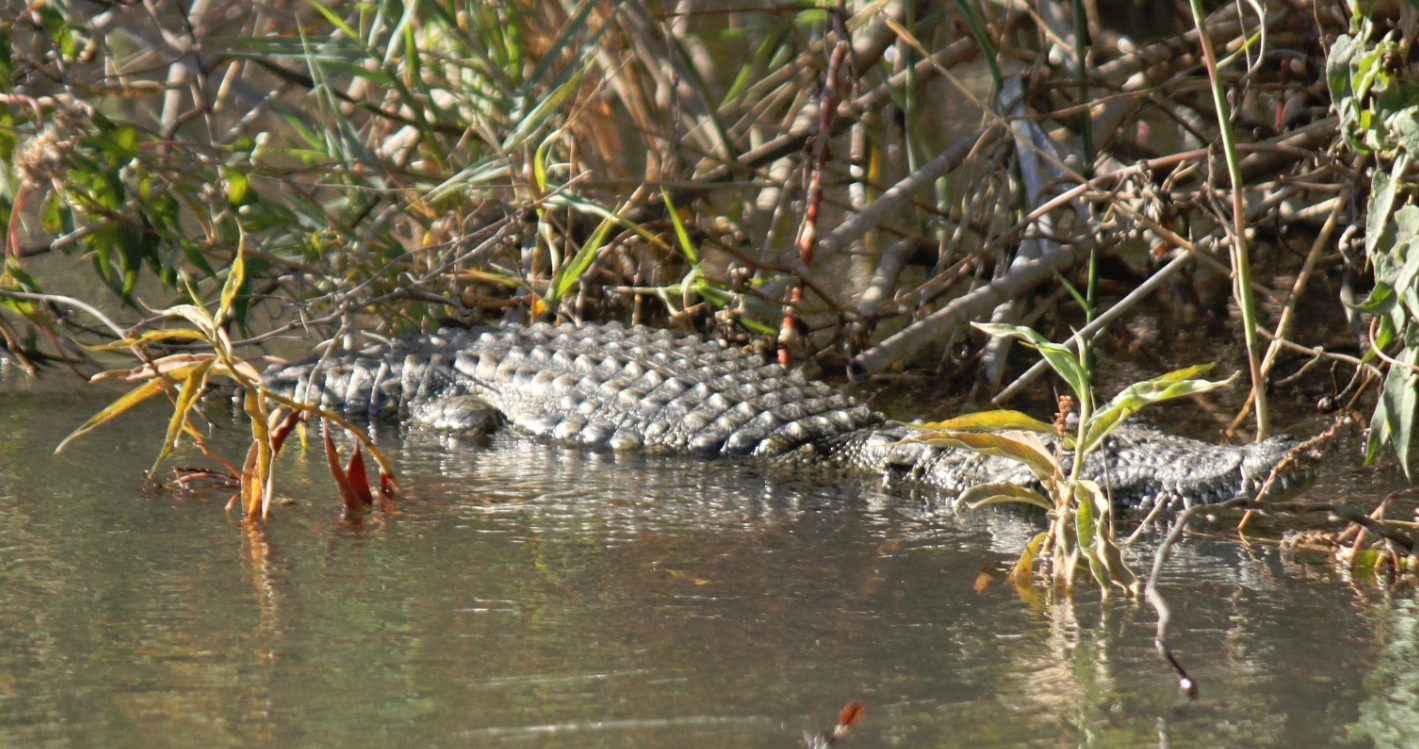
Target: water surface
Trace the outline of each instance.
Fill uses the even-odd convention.
[[[278,486],[284,503],[266,531],[247,529],[222,510],[230,491],[144,492],[140,474],[154,456],[165,415],[158,408],[94,433],[55,458],[51,448],[105,401],[66,389],[19,386],[0,392],[0,724],[2,746],[333,746],[796,747],[805,731],[826,730],[847,700],[866,703],[866,719],[843,746],[1405,746],[1419,739],[1419,620],[1414,589],[1349,579],[1318,558],[1284,559],[1274,546],[1195,537],[1178,550],[1164,586],[1175,610],[1174,648],[1203,686],[1198,700],[1183,698],[1152,650],[1153,614],[1146,606],[1086,589],[1069,601],[1012,589],[999,574],[1040,523],[1023,513],[979,513],[965,518],[840,474],[792,475],[756,465],[572,451],[502,435],[487,443],[381,427],[377,437],[399,464],[407,495],[397,514],[355,529],[338,523],[338,503],[318,454],[282,456]],[[1355,485],[1344,470],[1330,473],[1314,494],[1382,496],[1371,473]],[[213,444],[239,456],[240,434],[218,433]],[[175,462],[201,462],[189,451]]]

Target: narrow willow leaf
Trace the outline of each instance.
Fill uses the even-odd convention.
[[[254,519],[259,515],[263,520],[268,516],[271,499],[271,473],[273,453],[268,414],[264,400],[260,398],[246,398],[244,402],[244,408],[250,420],[253,444],[255,453],[249,476],[244,473],[243,483],[251,482],[250,492],[247,496],[248,502],[245,508],[248,519]]]
[[[376,461],[382,473],[388,475],[393,488],[398,489],[398,483],[391,462],[374,444],[369,435],[339,414],[306,404],[298,403],[270,392],[262,386],[259,391],[264,397],[310,414],[319,415],[323,420],[335,423],[360,442]]]
[[[151,362],[128,370],[112,370],[96,373],[90,377],[90,383],[113,379],[121,379],[129,381],[146,381],[158,376],[165,376],[172,380],[184,378],[191,367],[215,357],[211,354],[193,354],[183,353],[162,357]]]
[[[163,445],[149,473],[150,476],[156,476],[160,466],[174,448],[196,400],[205,390],[207,375],[215,361],[210,359],[196,365],[187,376],[175,401],[173,411]]]
[[[225,282],[222,290],[218,309],[212,323],[214,329],[219,329],[228,316],[232,303],[244,281],[245,270],[244,261],[244,252],[247,240],[244,231],[239,239],[237,251],[233,259]]]
[[[210,340],[215,339],[217,326],[211,314],[203,307],[193,304],[181,304],[168,307],[159,312],[165,316],[180,317],[187,320],[196,326],[206,339]]]
[[[1140,584],[1133,572],[1124,561],[1119,547],[1109,535],[1103,534],[1097,545],[1101,561],[1107,570],[1111,581],[1122,588],[1132,597],[1137,597],[1140,592]]]
[[[957,501],[972,510],[988,505],[1006,503],[1017,503],[1026,504],[1041,508],[1047,512],[1055,508],[1049,499],[1034,490],[1007,482],[975,485],[960,494]]]
[[[129,391],[90,418],[61,441],[55,450],[56,455],[62,451],[70,442],[148,399],[164,391],[168,382],[161,378],[154,378],[143,383]]]
[[[1108,572],[1106,565],[1102,562],[1097,550],[1097,545],[1085,550],[1085,557],[1092,576],[1100,587],[1103,598],[1107,600],[1109,596],[1109,591],[1113,582]]]
[[[1021,412],[1012,410],[994,410],[968,414],[943,421],[918,424],[905,424],[910,428],[920,430],[1017,430],[1054,435],[1058,433],[1053,425],[1041,421]]]
[[[1025,326],[1001,323],[972,323],[972,326],[990,335],[1013,338],[1036,350],[1082,401],[1089,388],[1087,376],[1077,356],[1069,347],[1051,341],[1032,329]]]
[[[215,370],[230,377],[249,389],[254,389],[261,381],[261,374],[253,365],[243,360],[233,360],[230,364],[224,363]]]
[[[107,343],[85,346],[90,351],[110,351],[129,348],[135,346],[145,345],[161,341],[177,340],[190,341],[205,340],[205,336],[199,331],[188,329],[164,329],[147,331],[136,337],[130,337]]]
[[[1187,379],[1193,375],[1207,370],[1212,365],[1202,365],[1172,372],[1128,387],[1113,398],[1108,405],[1097,411],[1089,422],[1084,445],[1085,452],[1091,452],[1098,447],[1109,434],[1129,416],[1143,408],[1161,402],[1203,393],[1230,386],[1236,378],[1236,374],[1223,381],[1214,381]]]
[[[1075,512],[1076,535],[1080,548],[1085,555],[1091,574],[1106,594],[1112,579],[1100,548],[1107,542],[1108,528],[1107,508],[1099,506],[1097,491],[1098,485],[1090,481],[1078,481],[1072,487]]]
[[[1052,481],[1057,471],[1057,466],[1051,453],[1034,433],[1027,432],[983,433],[960,431],[941,431],[908,438],[904,441],[965,448],[978,452],[1011,459],[1023,463],[1043,484]]]
[[[254,441],[249,447],[240,477],[240,487],[239,492],[244,517],[249,521],[256,518],[261,506],[260,483],[255,479],[258,456],[258,446]]]
[[[302,423],[305,413],[298,410],[293,410],[286,414],[272,434],[273,453],[278,454],[283,446],[286,439],[296,426]],[[260,397],[260,394],[248,394],[248,397]]]
[[[517,288],[525,285],[521,280],[508,275],[488,270],[465,269],[456,272],[458,280],[500,285],[509,288]]]

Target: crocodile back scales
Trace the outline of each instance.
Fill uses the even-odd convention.
[[[506,325],[408,336],[267,371],[266,382],[276,392],[358,416],[397,415],[410,422],[448,429],[468,429],[485,423],[490,407],[523,432],[560,442],[621,450],[634,449],[715,457],[760,457],[801,462],[834,463],[930,486],[950,495],[987,482],[1035,483],[1019,462],[962,449],[902,441],[912,433],[827,385],[733,348],[693,335],[617,325],[549,326]],[[1082,475],[1105,486],[1117,504],[1145,508],[1160,502],[1188,504],[1214,502],[1254,492],[1297,441],[1281,436],[1251,446],[1216,445],[1136,425],[1124,425],[1086,461]],[[1306,475],[1282,477],[1281,488],[1303,484]],[[1069,454],[1060,456],[1067,470]]]
[[[315,371],[316,360],[275,370],[267,375],[269,387],[324,406],[358,414],[397,413],[417,422],[456,429],[464,411],[476,408],[473,398],[498,410],[514,426],[536,436],[587,446],[686,453],[708,456],[775,456],[809,445],[817,445],[883,421],[882,417],[835,389],[736,349],[697,337],[613,324],[581,327],[539,325],[511,325],[413,336],[330,357]]]

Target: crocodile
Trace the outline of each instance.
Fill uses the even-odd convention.
[[[399,417],[410,423],[450,430],[484,429],[493,411],[514,428],[540,438],[584,447],[837,466],[880,474],[884,481],[914,485],[954,497],[969,487],[992,481],[1034,486],[1035,480],[1020,462],[963,449],[910,441],[912,426],[892,422],[842,391],[739,349],[696,335],[615,324],[559,326],[507,324],[415,334],[270,369],[263,375],[270,390],[358,418]],[[1254,493],[1298,441],[1288,435],[1240,446],[1219,445],[1167,433],[1143,424],[1125,423],[1086,461],[1082,475],[1104,485],[1117,507],[1146,509],[1218,502]],[[1293,489],[1308,477],[1300,473],[1279,476],[1277,489]]]

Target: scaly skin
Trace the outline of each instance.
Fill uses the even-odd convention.
[[[900,442],[910,431],[825,384],[702,337],[614,325],[559,326],[510,325],[416,335],[330,356],[316,373],[317,358],[270,370],[265,379],[273,390],[367,419],[387,415],[442,429],[466,430],[486,423],[489,407],[519,430],[554,441],[597,448],[837,464],[935,488],[953,496],[970,486],[993,481],[1034,482],[1020,463],[960,449]],[[1254,445],[1222,446],[1171,435],[1144,426],[1125,425],[1087,461],[1083,474],[1105,486],[1119,506],[1147,508],[1160,501],[1177,504],[1221,501],[1254,492],[1297,441],[1283,436]],[[1283,477],[1282,489],[1305,478]]]

